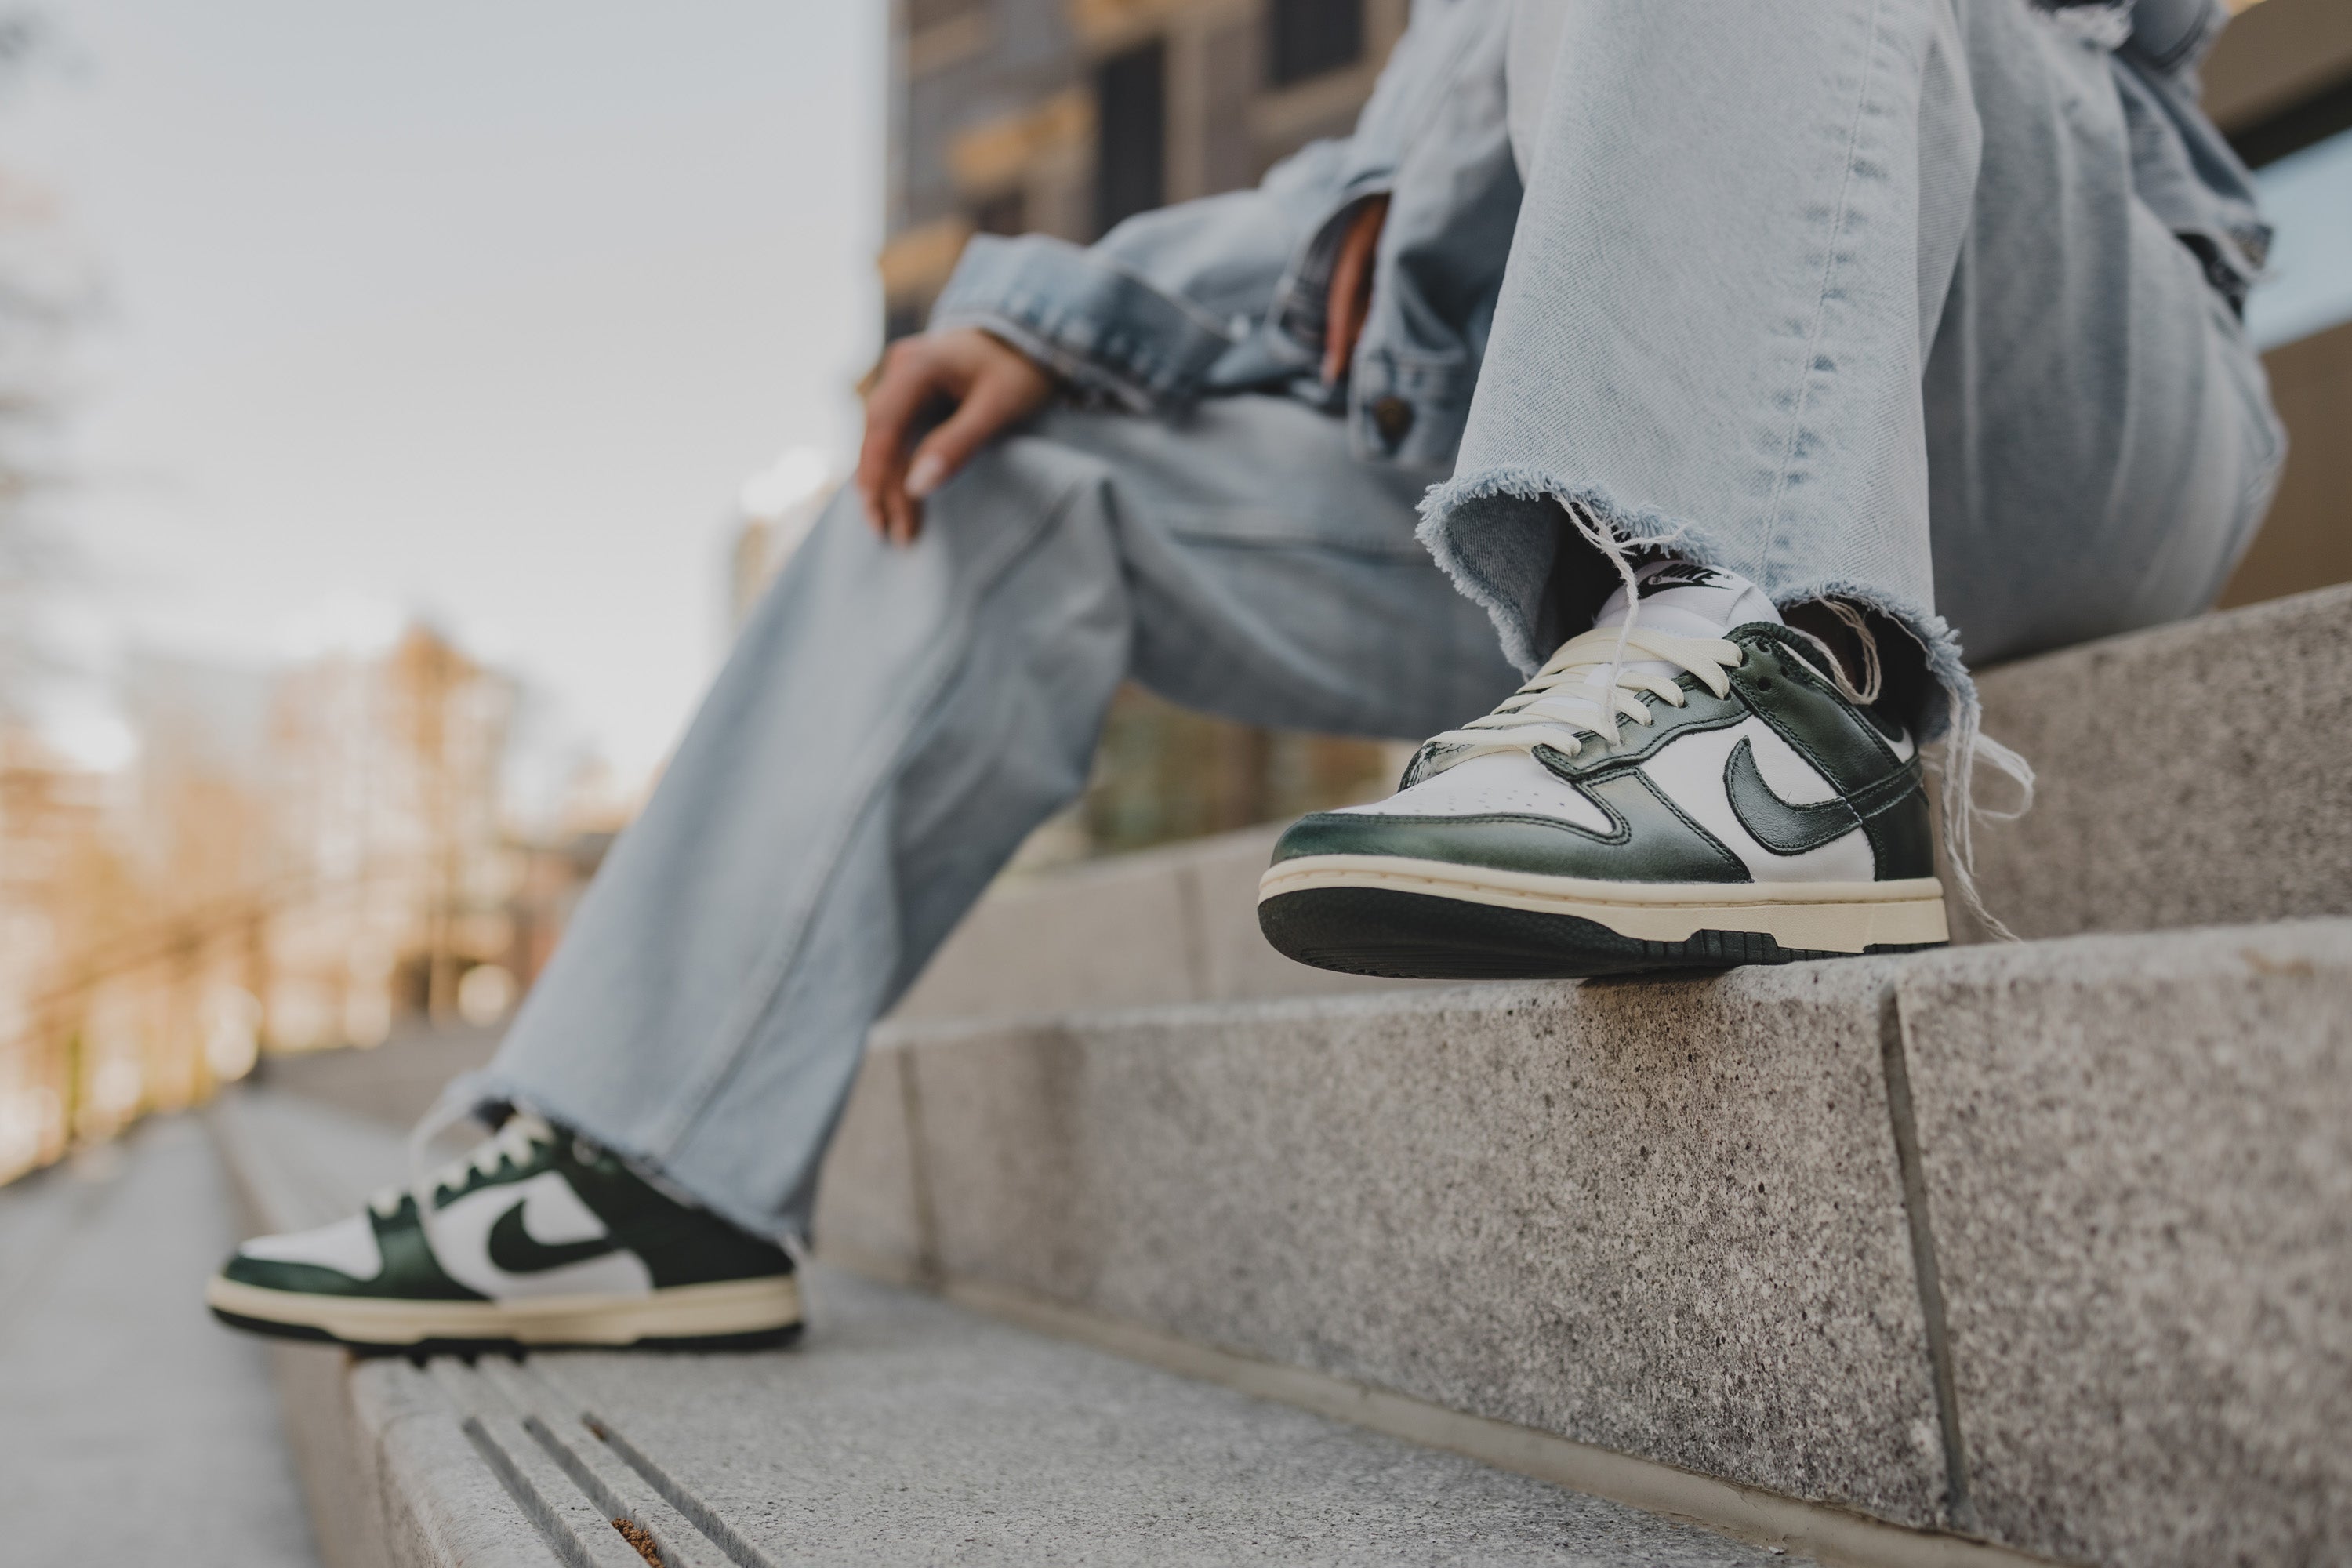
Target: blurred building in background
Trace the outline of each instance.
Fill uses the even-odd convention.
[[[103,1138],[140,1113],[184,1106],[253,1068],[258,1053],[380,1044],[400,1019],[497,1021],[540,970],[618,824],[593,806],[532,838],[513,832],[503,784],[516,689],[429,626],[413,624],[387,649],[328,654],[277,671],[230,670],[155,657],[132,660],[119,694],[138,752],[121,770],[101,773],[66,763],[24,729],[0,729],[0,1181],[58,1156],[73,1139]]]
[[[728,568],[729,635],[740,628],[766,588],[808,535],[842,481],[827,453],[803,446],[788,449],[740,487],[733,517]]]
[[[266,1002],[270,1040],[295,1049],[331,1043],[373,1044],[386,1037],[396,1011],[454,1018],[470,984],[477,1013],[503,1012],[517,984],[504,965],[515,934],[508,910],[519,871],[505,842],[500,782],[514,689],[431,629],[413,625],[388,652],[375,657],[331,656],[284,675],[277,684],[267,748],[277,878],[296,914],[272,921]]]
[[[887,337],[919,330],[970,234],[1041,232],[1084,243],[1138,211],[1255,184],[1269,165],[1316,138],[1348,134],[1409,14],[1409,0],[895,0],[886,246],[881,260]]]
[[[1314,139],[1348,133],[1409,13],[1408,0],[895,0],[886,245],[880,259],[887,339],[918,331],[971,234],[1039,232],[1087,242],[1127,216],[1167,204],[1255,184],[1268,166]],[[1269,731],[1183,710],[1129,685],[1114,700],[1086,799],[1046,827],[1023,853],[1021,867],[1217,832],[1379,795],[1392,784],[1406,753],[1392,742]]]
[[[2292,444],[2280,488],[2262,532],[2221,598],[2226,607],[2352,580],[2352,5],[2344,0],[2231,0],[2237,13],[2210,57],[2204,72],[2206,109],[2254,173],[2277,236],[2269,261],[2274,276],[2256,290],[2247,314]]]

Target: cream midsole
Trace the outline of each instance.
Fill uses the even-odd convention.
[[[797,1279],[792,1276],[670,1288],[642,1296],[585,1295],[484,1301],[406,1300],[298,1293],[254,1286],[215,1276],[206,1287],[206,1303],[221,1311],[269,1322],[316,1327],[345,1342],[394,1345],[439,1339],[510,1340],[524,1343],[624,1344],[646,1338],[701,1337],[757,1332],[788,1327],[802,1321]]]
[[[1873,945],[1936,943],[1948,940],[1941,883],[1935,878],[1879,881],[1706,884],[1614,882],[1459,865],[1448,862],[1369,855],[1307,856],[1276,864],[1261,879],[1258,900],[1321,889],[1384,889],[1590,920],[1630,939],[1682,942],[1702,929],[1767,933],[1785,947],[1857,953]]]

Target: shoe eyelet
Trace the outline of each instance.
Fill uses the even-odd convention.
[[[1756,679],[1753,683],[1754,689],[1760,692],[1769,692],[1773,689],[1774,681],[1772,676],[1765,675]]]

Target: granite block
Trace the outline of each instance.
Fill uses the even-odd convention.
[[[2006,1543],[2065,1558],[2128,1564],[2335,1563],[2352,1555],[2352,922],[2337,921],[1977,950],[1919,962],[1899,985],[1909,1073],[1948,1313],[1964,1447],[1980,1523]]]
[[[2040,775],[2035,806],[2017,822],[1982,824],[1977,833],[1977,872],[1987,906],[2025,938],[2352,914],[2352,585],[2343,585],[2093,643],[1980,673],[1985,731],[2023,753]],[[2006,782],[1984,774],[1984,805],[2005,805]],[[1955,931],[1965,937],[1974,927],[1955,905]]]
[[[1193,888],[1192,902],[1196,926],[1195,944],[1202,959],[1202,986],[1197,1000],[1225,1001],[1302,995],[1356,994],[1403,988],[1432,988],[1431,983],[1347,974],[1300,964],[1279,952],[1263,937],[1256,912],[1258,881],[1271,862],[1273,848],[1286,823],[1206,838],[1191,847],[1182,867]]]
[[[1144,1005],[1192,999],[1200,994],[1199,957],[1192,949],[1187,889],[1178,871],[1188,846],[1074,865],[998,884],[975,905],[893,1012],[895,1018],[1003,1017],[1071,1008]]]
[[[1255,915],[1256,885],[1284,825],[1277,824],[1058,868],[1000,883],[973,907],[890,1016],[894,1023],[1032,1016],[1070,1011],[1242,998],[1376,991],[1410,984],[1317,970],[1286,959],[1264,941]]]
[[[812,1269],[813,1328],[803,1349],[749,1352],[541,1352],[525,1358],[366,1358],[310,1349],[302,1380],[286,1390],[318,1426],[341,1427],[339,1513],[322,1519],[330,1542],[362,1548],[330,1559],[375,1568],[616,1568],[637,1562],[614,1521],[640,1525],[661,1562],[681,1568],[751,1563],[1542,1563],[1571,1568],[1763,1568],[1791,1557],[1478,1462],[1003,1324],[932,1299],[818,1267]],[[248,1196],[268,1224],[294,1223],[318,1202],[299,1170],[344,1188],[371,1177],[400,1145],[389,1131],[284,1099],[249,1094],[214,1125],[249,1153]]]
[[[867,1051],[821,1171],[814,1228],[817,1246],[869,1275],[906,1282],[922,1279],[929,1273],[929,1248],[919,1205],[915,1154],[908,1121],[904,1052],[880,1045]]]
[[[1800,1560],[1305,1412],[1010,1327],[953,1306],[819,1268],[811,1281],[815,1310],[803,1351],[716,1358],[584,1352],[532,1358],[530,1370],[578,1416],[548,1415],[550,1429],[577,1431],[584,1419],[636,1469],[667,1479],[669,1497],[738,1563],[1206,1564],[1523,1563],[1573,1568],[1759,1568]]]
[[[927,1181],[946,1276],[1007,1284],[1193,1339],[1777,1491],[1923,1525],[1941,1519],[1944,1461],[1883,1073],[1878,1008],[1895,964],[1864,959],[1698,979],[1571,985],[1517,984],[1310,1001],[1168,1009],[1032,1026],[911,1031]]]

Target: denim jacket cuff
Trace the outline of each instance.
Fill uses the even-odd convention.
[[[932,328],[981,327],[1008,341],[1086,394],[1102,396],[1143,413],[1192,400],[1207,371],[1235,342],[1225,326],[1105,256],[1049,237],[1034,235],[1013,238],[979,235],[971,240],[931,314]]]

